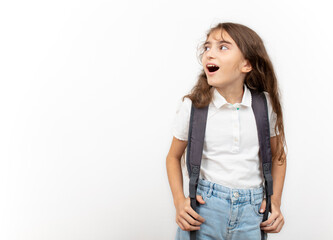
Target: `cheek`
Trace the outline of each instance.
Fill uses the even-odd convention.
[[[238,72],[240,69],[240,61],[239,56],[231,55],[233,54],[228,55],[226,54],[221,61],[220,60],[222,66],[224,66],[224,69],[229,72]]]
[[[223,72],[227,72],[231,74],[232,73],[239,73],[240,71],[240,67],[238,62],[229,62],[223,65],[224,66],[223,70],[225,71]]]
[[[221,72],[222,72],[226,74],[230,74],[230,73],[234,72],[234,65],[233,65],[230,63],[224,63],[223,65],[222,63]]]

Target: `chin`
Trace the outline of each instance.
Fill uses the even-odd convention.
[[[221,84],[223,81],[218,81],[218,82],[214,80],[215,79],[211,77],[207,77],[207,83],[212,86],[216,87],[216,86]]]

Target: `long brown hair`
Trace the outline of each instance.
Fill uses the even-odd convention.
[[[271,62],[262,40],[252,29],[244,25],[230,22],[225,22],[223,23],[219,23],[214,27],[210,28],[206,34],[207,40],[211,33],[220,30],[221,32],[221,39],[223,30],[226,31],[235,42],[242,53],[245,59],[249,60],[252,67],[252,70],[246,74],[244,81],[248,88],[261,92],[264,91],[268,92],[272,105],[273,110],[277,115],[277,119],[275,129],[276,134],[279,130],[279,135],[276,135],[277,139],[277,149],[276,154],[272,157],[272,161],[278,160],[283,166],[286,154],[285,155],[284,147],[286,147],[286,143],[284,131],[283,116],[280,101],[280,91],[278,87],[277,79]],[[202,69],[198,77],[197,83],[195,85],[192,89],[190,94],[185,95],[183,98],[188,97],[197,108],[208,106],[212,99],[212,86],[208,84],[206,75],[204,70]],[[200,61],[202,64],[202,56],[204,52],[204,44],[202,43],[198,46]],[[185,165],[185,151],[182,157],[182,166]]]

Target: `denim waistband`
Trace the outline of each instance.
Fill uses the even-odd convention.
[[[243,189],[231,188],[203,179],[199,178],[198,185],[198,189],[206,193],[209,198],[212,195],[219,198],[227,199],[229,200],[242,202],[251,201],[251,203],[256,203],[263,200],[264,194],[264,188],[263,186],[256,188]]]

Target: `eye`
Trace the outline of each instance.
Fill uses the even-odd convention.
[[[224,48],[228,49],[225,45],[221,45],[220,48],[222,47],[226,47]]]
[[[204,51],[207,51],[207,47],[205,45],[204,47]]]
[[[224,45],[221,45],[220,48],[226,47],[224,48],[228,49],[229,48]],[[208,48],[210,47],[204,46],[204,51],[207,51],[207,47]],[[223,49],[222,48],[222,50],[223,50]]]

